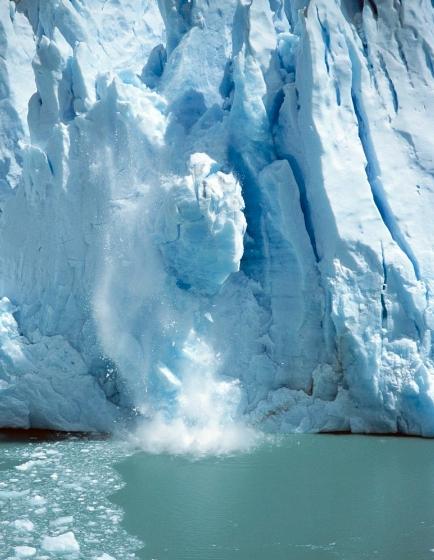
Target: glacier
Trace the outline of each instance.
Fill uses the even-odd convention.
[[[231,449],[242,425],[272,432],[387,432],[434,436],[434,219],[434,6],[430,0],[1,0],[0,5],[0,426],[110,431],[139,422],[147,440],[161,448],[157,435],[208,445],[209,428],[217,439],[228,434]]]

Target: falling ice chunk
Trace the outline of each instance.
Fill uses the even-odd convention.
[[[160,364],[158,367],[159,371],[168,382],[173,385],[178,387],[181,386],[181,382],[169,368],[163,364]]]

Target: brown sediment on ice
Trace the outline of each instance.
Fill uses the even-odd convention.
[[[413,439],[418,439],[429,440],[434,439],[434,437],[428,436],[423,436],[419,434],[415,434],[398,432],[368,432],[364,433],[362,432],[340,431],[321,431],[318,435],[333,436],[350,436],[355,437],[359,436],[368,437],[400,438]]]
[[[29,429],[7,428],[0,428],[0,442],[17,442],[48,441],[59,441],[71,439],[98,440],[105,440],[111,437],[110,433],[90,432],[85,432],[81,431],[73,432],[65,432],[49,429]]]

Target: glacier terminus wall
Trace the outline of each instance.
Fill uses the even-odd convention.
[[[0,426],[110,431],[129,422],[171,427],[174,419],[185,427],[204,424],[223,429],[237,420],[271,432],[399,432],[434,437],[434,4],[429,0],[0,0]]]

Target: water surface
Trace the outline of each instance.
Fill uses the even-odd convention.
[[[392,437],[332,436],[305,435],[285,437],[279,446],[265,446],[252,453],[222,459],[210,458],[196,462],[183,458],[135,454],[116,466],[126,484],[113,499],[125,510],[124,526],[131,533],[139,536],[146,545],[138,557],[149,560],[312,560],[345,559],[420,560],[434,558],[434,441]]]
[[[397,437],[321,436],[304,435],[283,437],[279,445],[265,445],[248,454],[194,460],[190,458],[132,452],[128,447],[112,440],[14,441],[0,442],[0,559],[19,558],[22,551],[30,550],[35,560],[128,560],[326,560],[331,559],[434,560],[434,441]],[[81,550],[53,553],[43,549],[43,538],[62,535],[72,531]]]

